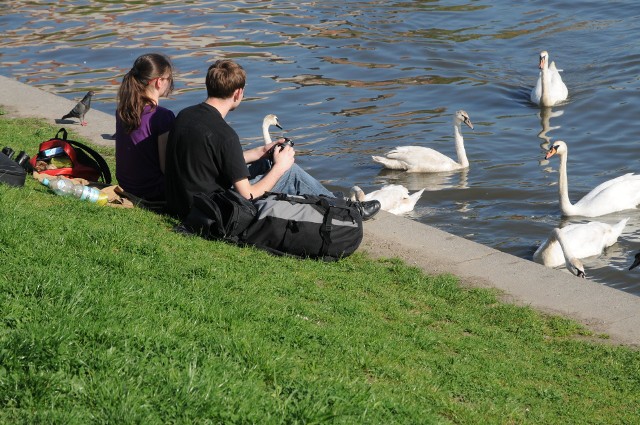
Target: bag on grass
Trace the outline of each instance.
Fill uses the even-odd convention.
[[[236,243],[241,243],[246,229],[254,219],[256,214],[256,208],[253,203],[231,189],[216,191],[210,194],[201,193],[194,195],[192,208],[187,216],[183,221],[183,225],[192,232],[197,233],[208,239],[221,239]]]
[[[363,238],[363,230],[362,217],[358,209],[348,200],[323,196],[308,195],[296,196],[277,193],[268,193],[263,197],[253,202],[258,210],[255,220],[248,226],[243,235],[244,242],[280,255],[286,254],[304,258],[310,258],[334,261],[352,254],[359,246]]]
[[[23,186],[25,182],[26,174],[25,169],[12,159],[4,153],[0,153],[0,183],[4,183],[8,185],[19,187]]]
[[[91,181],[97,181],[101,180],[106,184],[111,184],[111,176],[109,168],[106,162],[102,156],[94,150],[82,143],[67,139],[67,132],[63,127],[56,133],[55,137],[40,144],[38,153],[31,158],[30,163],[35,170],[41,173],[56,176],[60,175],[71,178],[81,178]]]

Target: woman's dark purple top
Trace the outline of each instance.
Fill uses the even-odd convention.
[[[165,200],[165,178],[160,166],[158,147],[158,136],[167,132],[172,128],[175,118],[174,112],[160,106],[153,107],[146,105],[142,114],[140,127],[129,134],[126,133],[122,122],[116,113],[116,176],[118,183],[125,191],[148,200]]]

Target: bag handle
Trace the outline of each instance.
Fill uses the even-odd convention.
[[[107,163],[101,155],[93,149],[83,143],[67,139],[68,134],[65,128],[60,128],[54,138],[65,142],[72,146],[78,147],[88,152],[96,162],[100,169],[100,176],[107,185],[111,185],[112,179],[111,174]],[[69,152],[69,149],[65,149],[65,153],[72,159],[74,163],[77,162],[75,155]],[[35,158],[34,156],[32,165],[35,166]],[[62,136],[60,137],[61,132]]]
[[[68,141],[67,138],[67,132],[65,128],[60,128],[56,134],[55,137],[57,139],[62,139],[60,140]],[[63,135],[62,137],[59,137],[59,135],[62,131]]]
[[[87,151],[99,165],[100,169],[101,176],[105,184],[111,184],[112,178],[109,169],[108,165],[102,156],[97,152],[83,143],[71,140],[67,140],[67,132],[63,127],[56,134],[56,138],[58,138],[58,134],[63,131],[63,137],[62,139],[71,145],[79,147]]]
[[[111,185],[112,178],[109,169],[108,165],[102,156],[97,152],[91,148],[84,144],[76,141],[68,140],[66,142],[74,146],[77,146],[85,150],[91,154],[93,158],[98,164],[100,168],[100,172],[104,182]]]

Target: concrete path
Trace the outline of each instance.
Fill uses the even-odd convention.
[[[361,247],[375,257],[398,257],[430,274],[449,273],[458,276],[465,285],[497,288],[502,292],[504,301],[531,307],[547,313],[564,315],[575,319],[595,332],[610,335],[609,342],[640,346],[640,297],[572,276],[567,271],[551,269],[450,234],[412,220],[382,212],[365,224],[365,238]],[[72,109],[84,94],[79,94],[77,100],[71,101],[0,75],[0,104],[9,117],[38,117],[75,131],[96,144],[113,146],[114,142],[109,138],[115,131],[114,117],[93,109],[87,115],[88,126],[82,127],[74,120],[59,121],[60,117]]]

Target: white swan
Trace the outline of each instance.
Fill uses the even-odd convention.
[[[613,226],[605,223],[594,221],[588,223],[572,224],[560,229],[556,228],[545,242],[541,244],[533,255],[533,261],[549,267],[556,267],[572,262],[570,258],[584,258],[601,254],[604,249],[616,243],[629,218],[625,218]],[[571,267],[567,266],[572,272]]]
[[[463,122],[473,130],[473,126],[467,113],[462,110],[458,110],[454,116],[454,133],[458,162],[430,148],[418,146],[400,146],[388,152],[384,157],[378,156],[372,156],[372,159],[390,169],[405,170],[409,172],[436,172],[451,171],[468,168],[469,164],[464,146],[464,141],[462,136],[461,125]]]
[[[351,187],[351,201],[363,201],[378,200],[381,204],[381,209],[397,215],[405,213],[413,210],[415,205],[425,189],[422,189],[411,194],[407,188],[401,185],[386,185],[379,189],[365,195],[361,188],[357,186]]]
[[[571,204],[568,193],[567,165],[568,149],[567,144],[562,141],[555,141],[544,158],[547,159],[556,154],[560,157],[559,180],[558,188],[560,208],[564,216],[576,216],[595,217],[619,211],[630,209],[635,209],[640,202],[640,175],[629,173],[607,181],[597,186],[575,204]]]
[[[281,126],[276,115],[272,114],[269,114],[264,117],[262,127],[263,137],[265,146],[273,142],[272,141],[269,131],[270,126],[274,125],[282,130]]]
[[[568,95],[568,90],[557,69],[554,62],[548,63],[548,51],[542,51],[539,56],[540,60],[539,65],[540,70],[539,77],[535,86],[531,93],[531,101],[537,105],[547,107],[552,106],[567,99]]]
[[[571,251],[572,247],[562,231],[564,229],[555,228],[551,233],[548,240],[540,247],[536,253],[544,246],[548,244],[553,244],[558,245],[562,256],[562,260],[559,265],[564,264],[571,273],[579,277],[585,278],[584,267],[582,263]],[[534,260],[536,260],[535,253],[534,255]],[[539,263],[542,261],[535,261]],[[553,267],[548,265],[544,266]]]

